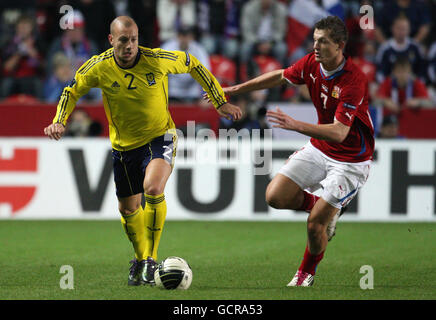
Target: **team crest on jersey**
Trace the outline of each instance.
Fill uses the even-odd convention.
[[[156,84],[155,77],[153,73],[147,73],[146,76],[147,82],[148,80],[148,85],[150,86]]]
[[[333,97],[337,99],[339,98],[340,92],[340,88],[338,86],[334,86],[332,93],[332,97]]]

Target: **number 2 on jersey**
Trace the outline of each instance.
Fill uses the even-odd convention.
[[[128,72],[125,76],[126,79],[128,76],[131,76],[131,79],[129,84],[128,87],[129,90],[134,89],[138,88],[137,87],[133,87],[132,84],[134,79],[134,75],[129,73]]]

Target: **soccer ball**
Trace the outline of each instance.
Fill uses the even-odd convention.
[[[155,282],[157,287],[159,287],[170,290],[175,289],[180,289],[185,290],[189,288],[191,284],[193,276],[192,270],[185,259],[178,257],[172,256],[163,260],[157,267],[155,271],[154,276]]]

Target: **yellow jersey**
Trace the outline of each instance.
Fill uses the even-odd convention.
[[[189,73],[203,88],[208,94],[216,109],[227,102],[222,88],[213,75],[199,62],[197,58],[187,52],[177,51],[166,51],[159,48],[152,49],[139,46],[138,53],[134,65],[129,68],[121,68],[115,60],[113,47],[98,56],[94,56],[82,65],[77,71],[73,80],[69,86],[65,87],[59,101],[53,123],[61,123],[66,126],[68,117],[72,112],[78,99],[85,94],[93,87],[101,88],[103,97],[103,103],[109,126],[110,140],[114,149],[120,151],[126,151],[142,146],[171,129],[175,129],[175,125],[171,117],[168,107],[168,74]]]

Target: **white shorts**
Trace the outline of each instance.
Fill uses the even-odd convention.
[[[321,196],[326,202],[339,209],[347,205],[354,197],[367,180],[370,170],[371,160],[357,163],[346,163],[335,160],[327,156],[315,147],[309,142],[302,148],[294,153],[289,157],[288,161],[279,171],[279,173],[291,179],[303,190],[314,192],[321,188],[323,189]]]

